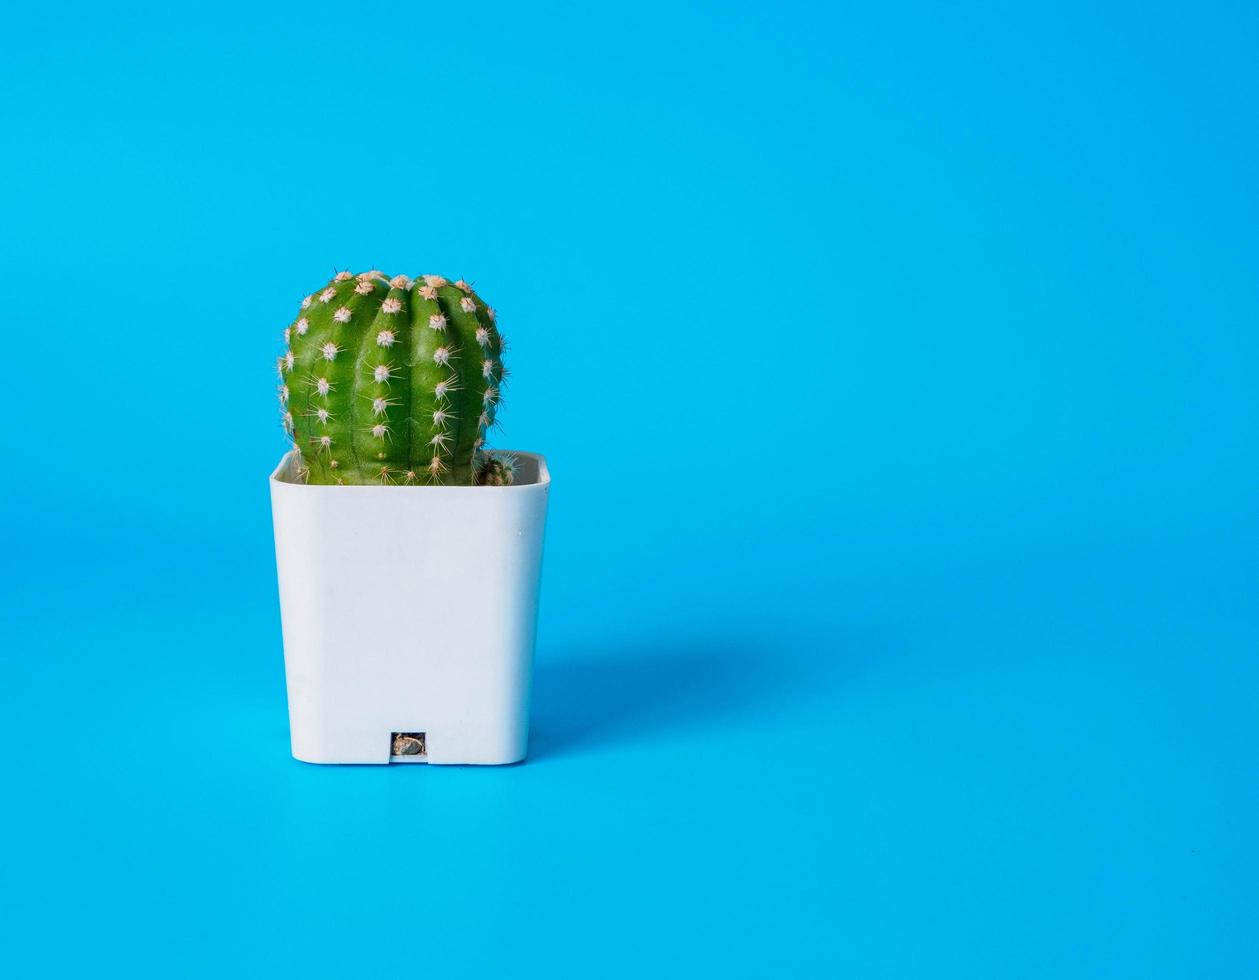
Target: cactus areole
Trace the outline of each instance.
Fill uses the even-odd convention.
[[[495,313],[466,282],[433,275],[389,278],[375,270],[360,274],[339,272],[326,286],[304,298],[295,319],[284,332],[286,348],[278,363],[282,420],[301,458],[295,472],[305,483],[325,485],[397,484],[500,485],[512,483],[513,459],[485,450],[487,434],[496,423],[505,371]]]

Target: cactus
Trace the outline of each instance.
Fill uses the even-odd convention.
[[[510,484],[512,462],[484,451],[487,433],[496,423],[505,372],[495,314],[463,279],[452,283],[439,276],[393,277],[374,270],[357,275],[341,271],[321,290],[305,298],[294,322],[284,331],[286,350],[279,360],[281,406],[285,428],[300,453],[299,476],[310,484]]]
[[[492,455],[487,453],[482,456],[478,470],[478,483],[482,485],[503,486],[512,484],[516,475],[517,465],[516,457],[508,453],[500,453]]]

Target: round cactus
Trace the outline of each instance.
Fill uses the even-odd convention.
[[[500,486],[511,485],[514,481],[517,469],[517,458],[509,453],[499,453],[494,455],[483,454],[478,466],[477,481],[480,485]]]
[[[423,483],[465,485],[500,482],[501,468],[483,449],[488,431],[495,423],[503,378],[502,343],[493,312],[463,279],[452,283],[437,275],[391,278],[374,270],[357,275],[341,271],[321,290],[305,298],[295,321],[285,330],[286,352],[279,358],[280,394],[284,424],[302,458],[296,472],[311,484]]]

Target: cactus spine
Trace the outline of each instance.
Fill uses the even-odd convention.
[[[280,396],[285,427],[302,456],[298,474],[311,484],[423,483],[461,485],[511,483],[511,462],[483,451],[488,431],[496,422],[503,379],[502,344],[493,312],[463,279],[452,283],[437,275],[389,278],[375,270],[363,274],[339,273],[323,289],[304,298],[295,321],[285,330],[286,350],[279,360]]]

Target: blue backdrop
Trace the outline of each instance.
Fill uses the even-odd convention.
[[[940,5],[896,2],[848,9],[806,4],[152,6],[29,4],[4,14],[0,132],[5,383],[17,417],[4,438],[4,641],[0,660],[0,972],[8,976],[597,977],[1252,977],[1259,973],[1256,426],[1259,17],[1253,4]],[[272,365],[299,299],[338,267],[474,278],[514,344],[502,445],[547,453],[555,476],[543,588],[531,760],[507,770],[310,767],[290,759],[266,477],[282,450]]]

